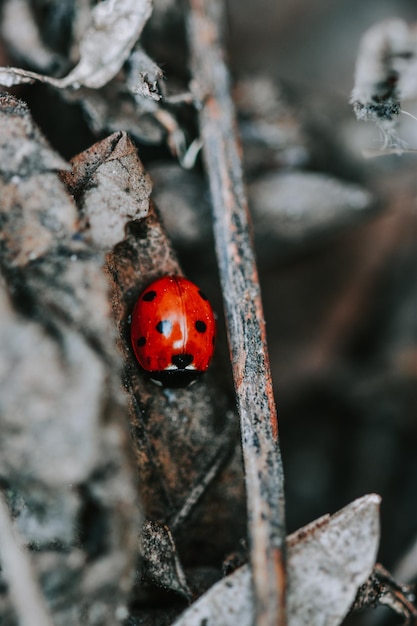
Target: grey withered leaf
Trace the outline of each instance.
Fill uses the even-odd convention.
[[[154,581],[158,585],[177,592],[188,600],[191,600],[192,595],[187,583],[186,577],[179,559],[171,532],[168,526],[154,521],[146,521],[142,530],[142,557],[146,564],[146,574],[149,579]]]
[[[61,177],[70,192],[76,197],[81,216],[83,236],[88,238],[97,249],[109,250],[124,239],[126,224],[133,219],[139,219],[146,216],[149,208],[149,198],[151,190],[151,183],[137,155],[135,147],[125,132],[118,132],[97,143],[71,160],[71,170],[62,172]]]
[[[83,86],[95,89],[101,87],[111,80],[121,68],[138,39],[151,13],[151,0],[104,0],[92,8],[90,25],[84,32],[79,43],[79,60],[75,67],[64,78],[55,78],[16,68],[0,68],[0,84],[7,86],[38,81],[47,83],[58,88],[64,88],[71,87],[76,89]]]
[[[135,472],[125,418],[125,400],[119,390],[120,360],[116,345],[102,254],[84,242],[78,227],[76,206],[59,179],[57,169],[67,167],[49,148],[32,121],[27,107],[12,96],[4,94],[0,96],[0,123],[2,130],[0,153],[0,218],[2,233],[0,244],[1,302],[0,340],[1,344],[0,383],[1,457],[0,472],[14,520],[25,542],[32,547],[31,559],[45,595],[54,612],[54,620],[64,623],[93,623],[98,613],[103,614],[102,624],[116,624],[119,607],[126,605],[136,566],[138,528],[140,523]]]
[[[338,626],[347,614],[354,600],[358,587],[366,581],[373,568],[379,543],[379,511],[380,497],[371,493],[354,501],[332,516],[324,516],[310,523],[287,538],[287,571],[288,577],[287,600],[287,618],[289,626]],[[196,624],[232,626],[252,626],[254,609],[250,567],[245,565],[217,583],[176,620],[174,626],[192,626]]]

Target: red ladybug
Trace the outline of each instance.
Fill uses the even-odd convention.
[[[188,385],[208,369],[214,350],[216,326],[213,310],[206,297],[195,284],[181,276],[165,276],[151,283],[141,294],[133,310],[131,328],[131,338],[134,351],[139,364],[149,373],[153,381],[168,387],[182,387]]]

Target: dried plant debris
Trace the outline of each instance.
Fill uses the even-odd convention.
[[[31,548],[30,558],[53,618],[58,623],[95,623],[99,614],[102,624],[116,624],[123,612],[134,575],[138,550],[137,541],[140,521],[135,474],[125,418],[125,400],[119,389],[120,365],[108,296],[108,285],[103,269],[104,259],[100,251],[86,245],[79,229],[76,208],[58,177],[57,169],[68,167],[47,145],[32,122],[26,106],[11,96],[2,94],[0,101],[1,150],[0,155],[1,236],[0,263],[2,275],[0,340],[1,344],[0,391],[1,406],[0,473],[14,521],[26,545]],[[4,585],[0,595],[2,614],[13,614]]]
[[[77,89],[82,86],[96,89],[102,87],[115,76],[129,56],[141,33],[151,13],[151,0],[104,0],[91,9],[91,22],[78,43],[79,59],[75,67],[64,78],[55,78],[15,68],[0,68],[0,81],[4,86],[8,86],[37,81],[48,83],[58,88],[66,88],[70,87]],[[30,17],[26,14],[26,20]]]
[[[176,592],[183,596],[187,600],[192,600],[192,594],[187,582],[186,576],[184,572],[176,551],[174,539],[168,526],[155,522],[148,521],[144,525],[142,532],[142,557],[146,564],[146,574],[148,579],[155,582],[157,585]]]
[[[379,510],[380,498],[375,495],[367,495],[353,502],[334,515],[322,517],[287,538],[287,570],[288,574],[287,617],[289,626],[338,626],[348,612],[358,589],[368,578],[373,568],[379,543]],[[250,569],[247,564],[216,584],[179,617],[174,626],[193,626],[197,624],[232,626],[251,626],[253,622],[253,600]]]
[[[130,220],[145,217],[149,209],[149,198],[151,190],[151,183],[137,155],[135,146],[124,131],[114,134],[73,158],[71,162],[71,172],[63,171],[61,177],[68,189],[76,198],[81,217],[81,226],[84,237],[89,239],[96,248],[108,251],[125,238],[125,227]]]
[[[413,603],[415,602],[415,591],[412,586],[400,585],[394,580],[390,574],[384,567],[377,563],[368,579],[359,589],[354,603],[352,607],[352,611],[362,610],[366,608],[374,608],[381,605],[387,606],[404,619],[404,623],[411,626],[417,622],[417,609]]]
[[[402,143],[396,134],[395,126],[399,116],[402,111],[400,102],[407,99],[417,97],[417,27],[410,25],[399,19],[390,19],[373,25],[363,36],[358,54],[355,73],[355,83],[351,98],[356,117],[360,120],[375,122],[382,131],[384,138],[383,148],[396,147],[402,148]]]
[[[79,0],[77,7],[64,7],[59,4],[49,7],[49,23],[43,22],[41,31],[36,7],[21,0],[7,0],[3,11],[2,30],[11,50],[28,65],[55,74],[49,75],[14,67],[0,67],[0,84],[8,87],[25,83],[42,82],[55,88],[69,102],[77,102],[84,109],[88,122],[95,133],[126,131],[145,143],[159,144],[166,140],[171,151],[182,160],[186,152],[185,139],[174,114],[164,104],[171,100],[165,97],[162,71],[138,44],[139,37],[152,12],[151,0],[106,0],[95,5]],[[66,27],[70,23],[69,36],[70,42],[65,53],[46,48],[44,41],[53,41],[51,22],[59,26],[62,41]],[[74,64],[73,57],[77,64],[62,79],[55,76],[62,67],[67,71]],[[17,20],[21,31],[23,26],[23,36],[17,35],[15,25]]]

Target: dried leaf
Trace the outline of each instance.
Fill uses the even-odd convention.
[[[120,344],[125,361],[125,385],[131,395],[131,416],[133,437],[141,479],[142,497],[147,517],[152,520],[165,522],[175,528],[175,540],[188,547],[180,552],[186,557],[191,554],[193,541],[203,532],[208,532],[207,553],[216,553],[220,563],[225,553],[231,551],[245,532],[244,514],[238,513],[240,531],[231,523],[236,511],[243,508],[243,488],[237,427],[235,417],[223,392],[207,382],[209,377],[186,390],[161,390],[146,379],[138,367],[131,347],[129,335],[129,317],[140,291],[152,280],[161,274],[180,273],[180,268],[154,208],[149,202],[149,182],[132,146],[124,133],[117,133],[74,159],[72,173],[63,172],[62,177],[89,222],[92,214],[97,214],[96,226],[84,232],[102,245],[109,215],[119,212],[128,186],[135,190],[135,201],[132,205],[133,215],[141,217],[128,223],[126,232],[108,258],[108,270],[113,286],[113,308],[120,335]],[[211,487],[212,501],[219,505],[204,502],[203,496],[215,478],[216,486]],[[124,230],[126,216],[121,214],[119,230]],[[195,515],[191,529],[188,524],[191,513]],[[118,239],[112,233],[112,244]],[[100,189],[105,185],[104,195]]]
[[[151,183],[136,153],[136,148],[125,133],[119,132],[94,145],[71,160],[72,172],[63,172],[61,177],[72,194],[77,197],[79,208],[83,217],[83,232],[93,243],[97,249],[109,250],[125,238],[125,227],[129,221],[145,217],[149,208],[149,198],[151,190]]]
[[[355,597],[358,587],[365,582],[373,568],[379,541],[379,496],[367,495],[353,502],[334,515],[322,517],[287,538],[287,570],[288,574],[287,617],[289,626],[338,626],[346,615]],[[224,626],[253,626],[253,600],[251,575],[249,566],[244,566],[216,584],[177,619],[174,626],[193,626],[198,623],[213,626],[220,624]]]
[[[153,117],[158,105],[153,99],[131,95],[127,92],[124,80],[115,79],[110,83],[99,90],[93,90],[84,88],[71,92],[67,90],[63,93],[67,101],[79,103],[85,113],[88,122],[94,133],[99,134],[105,132],[120,132],[121,127],[133,137],[148,144],[161,144],[166,136],[166,132],[159,122]]]
[[[153,522],[148,521],[144,525],[142,532],[142,557],[144,561],[144,574],[149,580],[153,581],[158,585],[170,590],[177,592],[188,600],[191,600],[192,595],[187,582],[186,577],[178,557],[173,537],[168,526]]]
[[[201,557],[222,560],[225,553],[232,551],[245,531],[242,472],[236,419],[220,383],[215,381],[215,367],[203,379],[188,389],[160,389],[147,379],[136,363],[129,337],[129,317],[136,299],[147,284],[160,275],[181,272],[169,242],[152,205],[148,217],[128,225],[126,240],[118,245],[108,259],[108,269],[112,280],[114,312],[120,335],[120,344],[125,362],[125,385],[131,396],[131,410],[132,430],[137,461],[141,477],[142,497],[147,519],[169,523],[180,515],[181,521],[175,531],[175,539],[181,546],[180,552],[185,560],[192,558],[194,541],[205,532],[207,540],[203,549],[199,548]],[[224,470],[214,475],[200,494],[198,488],[224,451],[227,451]],[[210,500],[202,497],[215,477],[216,479],[210,490]],[[189,507],[191,494],[198,494],[193,506]],[[179,514],[185,510],[189,511],[184,518]],[[232,520],[238,518],[238,529]]]
[[[33,13],[33,8],[31,4],[25,0],[6,0],[3,4],[2,10],[1,31],[2,36],[14,53],[14,56],[24,60],[30,67],[34,66],[47,72],[58,62],[58,55],[48,48],[43,41]]]
[[[93,8],[91,13],[92,23],[84,33],[79,45],[80,59],[72,71],[65,78],[55,78],[16,68],[0,68],[0,83],[8,87],[19,84],[40,81],[61,89],[69,87],[76,89],[83,86],[95,89],[101,87],[111,80],[121,68],[138,39],[151,13],[151,0],[104,0]]]
[[[92,24],[84,34],[80,44],[80,59],[76,67],[61,82],[61,87],[82,85],[91,88],[98,88],[109,82],[121,68],[139,37],[152,11],[151,0],[104,0],[95,6],[92,11]]]
[[[129,70],[127,78],[127,85],[132,93],[144,98],[150,98],[156,101],[161,99],[160,87],[159,86],[163,77],[163,72],[157,65],[140,47],[137,46],[129,58]]]
[[[77,227],[76,207],[66,192],[55,169],[67,166],[48,147],[31,120],[27,107],[8,94],[0,97],[0,125],[2,132],[0,159],[0,217],[3,228],[0,250],[0,266],[2,274],[0,339],[1,349],[0,369],[1,473],[15,521],[25,542],[37,550],[30,554],[35,571],[53,611],[53,621],[93,624],[100,613],[102,625],[114,626],[118,608],[126,603],[135,571],[137,552],[137,530],[140,518],[134,470],[124,416],[125,401],[120,392],[120,360],[116,346],[102,255],[84,243]],[[74,597],[77,601],[74,618]]]

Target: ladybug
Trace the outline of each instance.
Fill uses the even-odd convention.
[[[208,369],[214,350],[216,327],[215,317],[211,305],[202,291],[192,282],[181,276],[165,276],[154,281],[141,293],[133,310],[131,328],[131,339],[134,352],[139,363],[154,382],[166,387],[184,387],[193,382]]]

